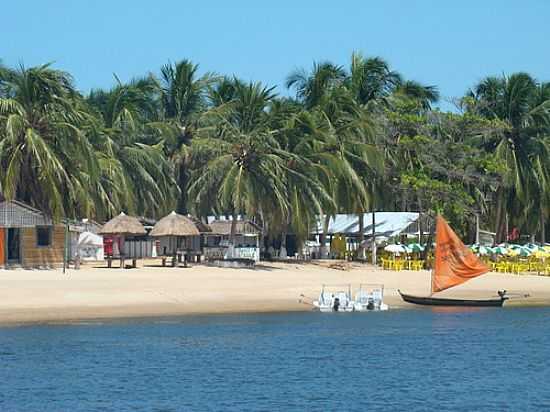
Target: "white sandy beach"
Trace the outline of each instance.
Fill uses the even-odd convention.
[[[297,302],[301,294],[317,298],[322,284],[351,284],[355,288],[361,283],[382,283],[385,287],[385,301],[393,308],[414,307],[401,301],[396,289],[423,296],[428,293],[429,271],[414,272],[410,271],[394,272],[359,264],[349,265],[349,270],[328,269],[329,261],[318,263],[264,263],[253,269],[225,269],[196,265],[190,268],[162,268],[155,262],[140,262],[138,269],[107,269],[101,264],[84,266],[79,270],[70,269],[65,276],[61,270],[0,270],[0,324],[36,322],[67,321],[89,319],[218,313],[311,310],[309,306]],[[494,297],[497,289],[505,289],[512,294],[530,294],[528,298],[512,298],[506,305],[529,305],[550,304],[550,277],[519,275],[487,274],[440,295],[463,297]]]

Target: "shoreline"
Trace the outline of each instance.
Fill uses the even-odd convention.
[[[351,284],[356,289],[360,283],[385,284],[384,301],[393,309],[419,309],[423,307],[403,302],[397,293],[398,288],[411,294],[426,295],[428,291],[429,271],[385,271],[367,264],[347,264],[347,271],[328,267],[335,261],[269,263],[261,264],[255,269],[217,268],[199,265],[188,268],[163,268],[146,260],[137,270],[105,269],[101,264],[84,265],[80,270],[71,270],[64,276],[60,270],[20,270],[0,271],[0,327],[25,325],[70,323],[147,318],[163,318],[207,315],[300,312],[312,311],[311,307],[299,302],[301,293],[310,298],[317,297],[322,284]],[[505,307],[550,306],[550,277],[526,275],[507,275],[491,273],[439,294],[443,296],[481,298],[495,295],[498,289],[507,289],[512,298],[505,303]],[[529,298],[518,298],[529,293]]]

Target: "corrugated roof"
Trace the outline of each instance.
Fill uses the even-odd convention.
[[[389,237],[397,235],[407,229],[410,225],[418,220],[420,214],[416,212],[375,212],[375,232],[377,236],[382,236]],[[342,234],[357,235],[359,232],[359,219],[357,214],[338,214],[330,218],[327,234]],[[364,229],[363,233],[366,235],[372,235],[372,212],[363,214]],[[325,216],[320,216],[317,220],[316,228],[312,230],[311,234],[322,234]]]
[[[12,200],[14,201],[6,201],[0,202],[0,227],[30,227],[46,225],[51,225],[53,220],[43,212],[28,205],[22,202]]]

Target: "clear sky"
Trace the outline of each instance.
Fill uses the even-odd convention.
[[[108,0],[27,0],[3,2],[0,7],[0,60],[11,67],[23,62],[27,66],[51,62],[58,68],[69,71],[75,78],[77,87],[85,92],[92,88],[113,86],[113,72],[124,81],[159,69],[165,62],[188,58],[199,64],[202,71],[214,71],[280,86],[279,92],[287,94],[282,84],[288,73],[296,67],[311,67],[312,61],[327,60],[347,66],[353,50],[383,57],[407,78],[438,86],[444,98],[459,96],[484,76],[526,70],[541,80],[550,80],[550,1],[542,0],[459,0],[343,1],[278,0],[274,1]]]

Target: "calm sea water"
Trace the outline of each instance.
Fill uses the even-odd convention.
[[[408,310],[361,314],[324,314],[310,313],[232,316],[211,316],[102,323],[91,323],[0,328],[0,411],[205,411],[209,410],[316,411],[423,411],[428,410],[451,411],[550,411],[550,308],[464,310]]]

